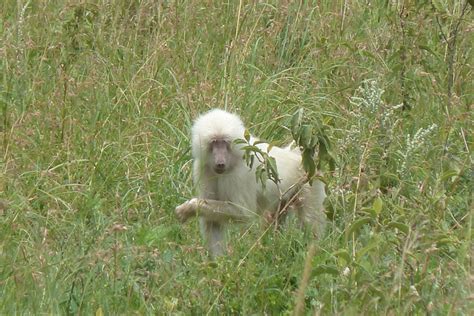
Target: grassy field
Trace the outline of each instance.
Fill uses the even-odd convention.
[[[473,309],[472,231],[473,183],[472,155],[473,61],[473,13],[467,1],[315,1],[293,2],[185,1],[52,1],[6,0],[0,3],[0,138],[0,314],[176,314],[289,314],[294,310],[306,260],[311,272],[305,290],[304,307],[307,314],[401,314],[468,315]],[[291,223],[283,231],[266,230],[259,224],[237,227],[230,231],[229,256],[210,263],[199,235],[197,220],[181,226],[174,215],[174,207],[193,196],[189,130],[196,115],[216,106],[240,113],[251,132],[279,145],[291,141],[290,116],[299,109],[329,137],[336,162],[335,171],[325,170],[328,193],[326,204],[329,221],[328,235],[316,244],[314,256],[306,259],[311,240]]]

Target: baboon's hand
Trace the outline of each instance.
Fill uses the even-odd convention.
[[[197,203],[195,198],[191,199],[191,200],[187,201],[180,205],[176,207],[175,212],[179,220],[183,223],[185,223],[188,219],[196,214],[196,207]]]

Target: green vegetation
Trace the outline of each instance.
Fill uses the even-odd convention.
[[[305,119],[317,123],[331,145],[329,152],[335,159],[335,171],[326,170],[324,178],[328,185],[327,213],[330,219],[328,236],[315,245],[303,304],[308,313],[370,314],[469,314],[472,310],[472,170],[473,32],[472,8],[467,1],[319,1],[298,3],[219,1],[53,1],[5,0],[0,5],[0,148],[0,314],[177,314],[289,314],[294,308],[311,240],[292,223],[282,231],[266,230],[260,224],[232,229],[229,256],[210,264],[200,239],[196,220],[181,227],[174,215],[174,207],[193,196],[188,132],[192,121],[198,114],[216,106],[238,112],[253,133],[279,145],[291,141],[291,117],[300,107],[305,109]]]

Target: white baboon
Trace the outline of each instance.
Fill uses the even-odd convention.
[[[256,143],[260,149],[276,159],[279,181],[278,186],[269,179],[264,187],[256,180],[255,171],[255,166],[251,169],[243,158],[244,152],[241,144],[236,144],[234,140],[244,138],[245,127],[238,116],[222,110],[214,109],[199,117],[195,122],[192,128],[192,154],[194,159],[193,176],[198,196],[178,206],[175,211],[179,219],[183,222],[196,215],[200,217],[201,232],[208,245],[211,257],[215,257],[225,253],[225,225],[232,221],[239,222],[247,222],[258,216],[268,212],[275,214],[280,211],[282,205],[288,204],[302,222],[310,226],[315,234],[319,237],[323,234],[326,221],[326,217],[323,210],[323,202],[325,198],[324,184],[318,180],[314,180],[311,186],[307,183],[301,185],[304,174],[301,164],[301,155],[299,150],[290,149],[290,146],[283,148],[272,146],[268,152],[269,145],[265,143]],[[252,144],[258,139],[251,137],[249,142]],[[282,202],[283,195],[286,200]]]

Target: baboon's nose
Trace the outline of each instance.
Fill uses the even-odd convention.
[[[215,169],[216,173],[220,174],[224,172],[225,170],[225,164],[223,163],[218,163],[215,165]]]

